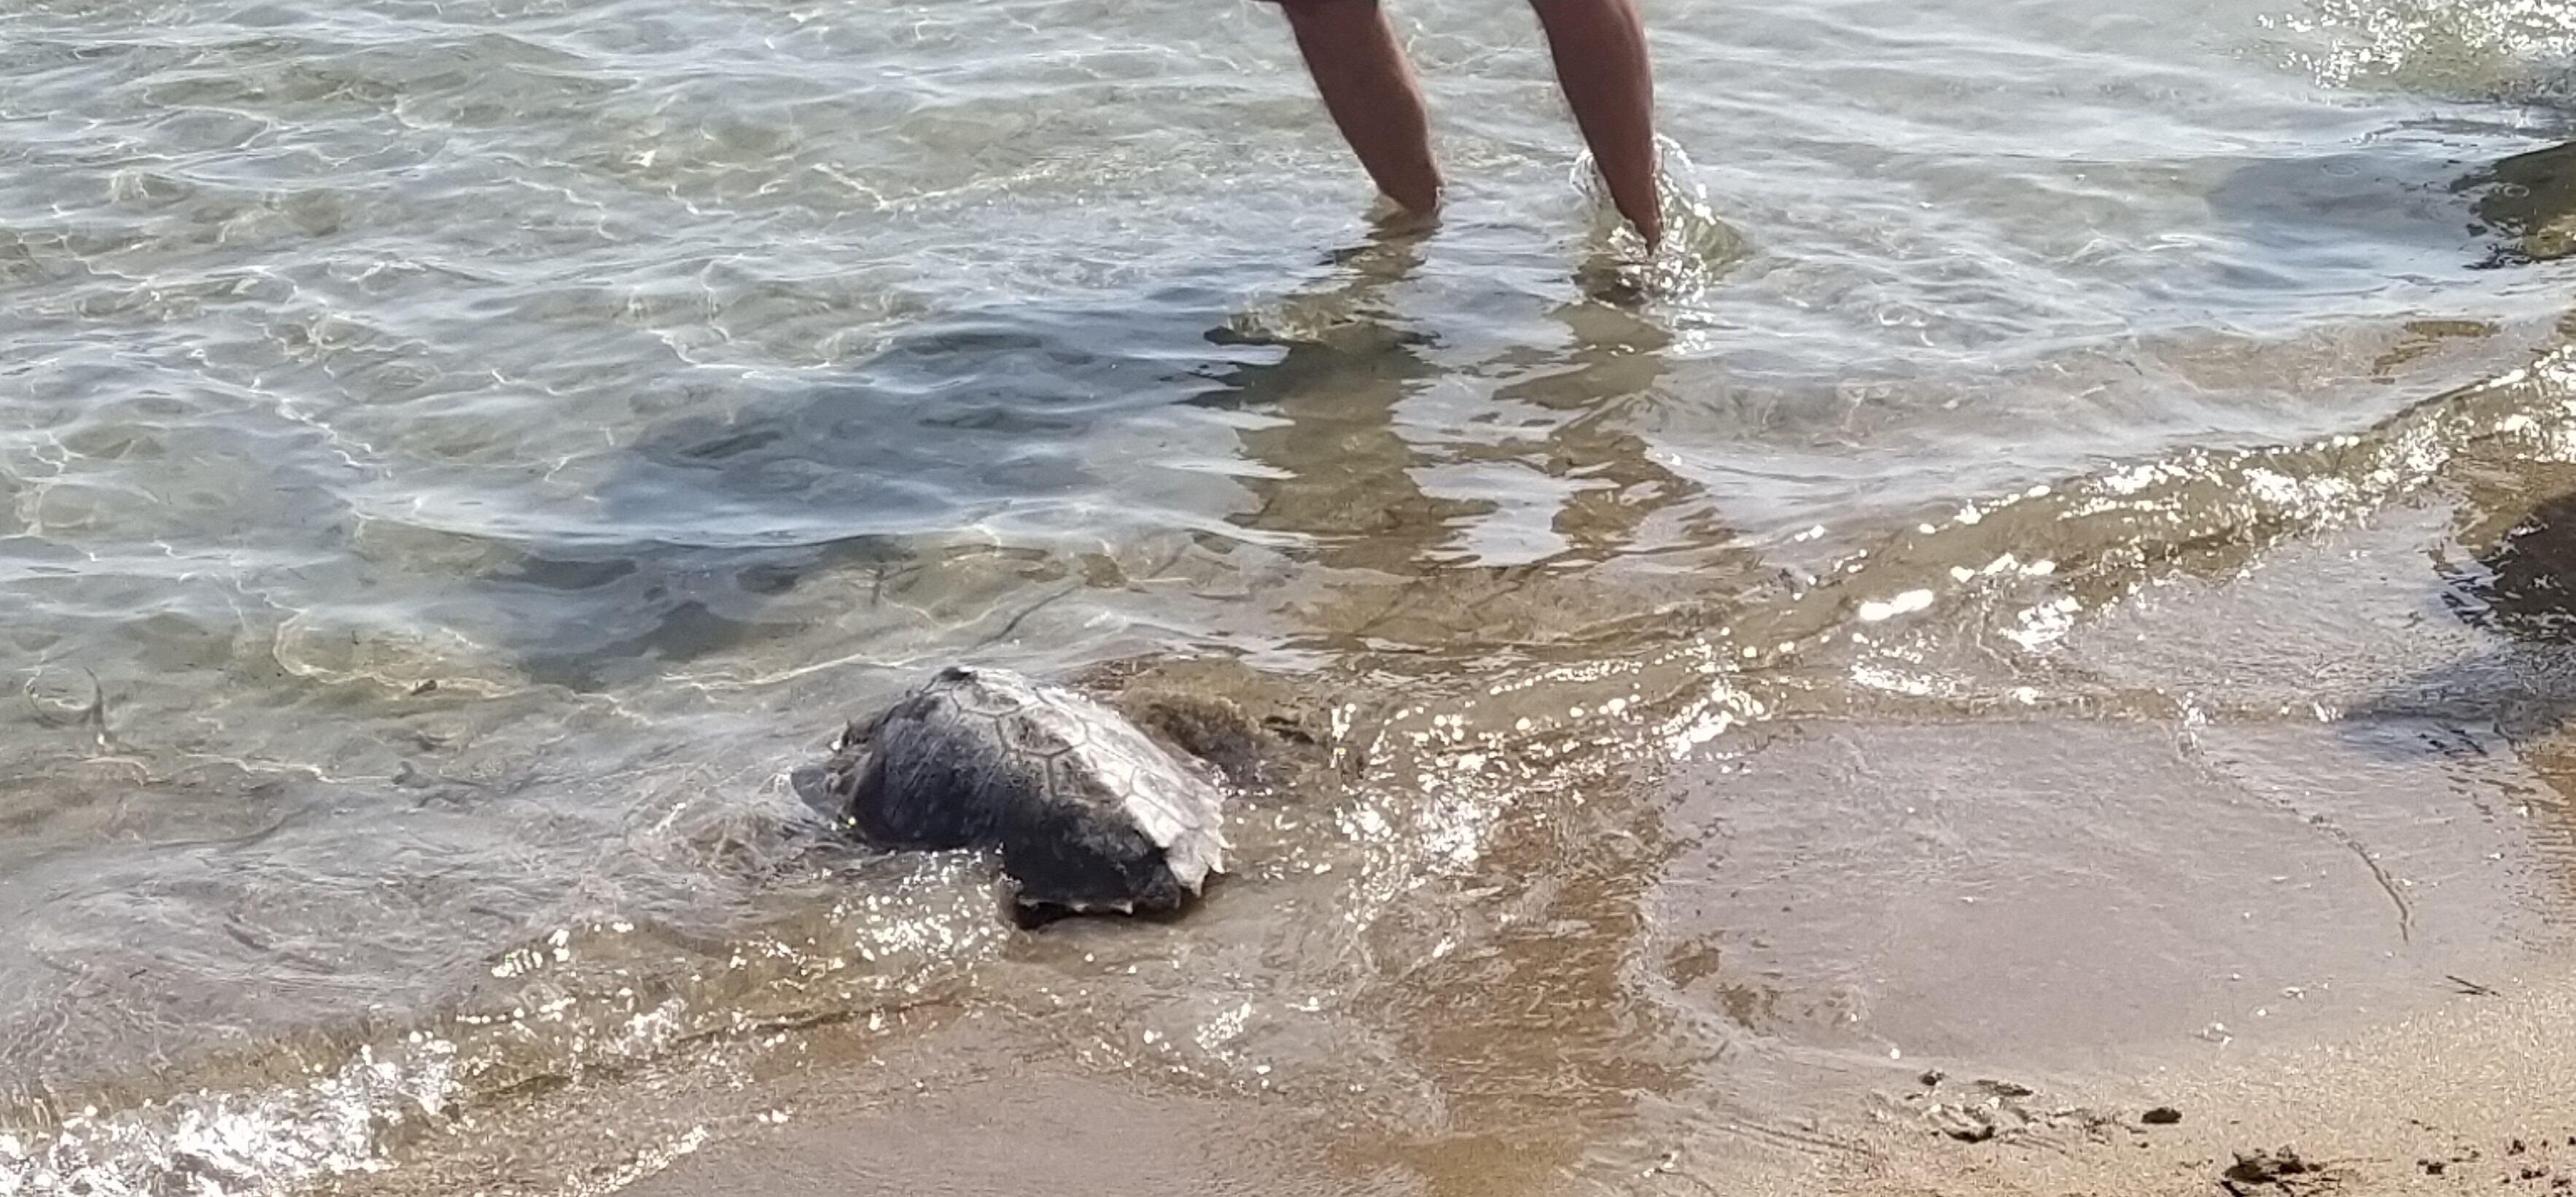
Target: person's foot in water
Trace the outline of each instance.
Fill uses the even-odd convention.
[[[1389,18],[1377,0],[1279,0],[1330,115],[1382,193],[1409,212],[1428,218],[1438,207],[1444,183],[1429,144],[1428,116],[1422,92]],[[1659,244],[1663,234],[1652,121],[1652,80],[1641,20],[1631,0],[1532,0],[1551,49],[1559,82],[1616,208],[1651,250]]]

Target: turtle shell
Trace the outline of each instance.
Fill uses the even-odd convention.
[[[893,848],[947,849],[978,845],[998,846],[1021,905],[1084,911],[1159,911],[1178,908],[1223,866],[1222,794],[1201,772],[1168,753],[1116,712],[1078,693],[1004,670],[950,666],[866,723],[852,725],[826,769],[823,784],[862,838]]]

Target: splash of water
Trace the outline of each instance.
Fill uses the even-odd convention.
[[[1694,164],[1678,142],[1660,135],[1656,139],[1658,199],[1664,232],[1663,242],[1652,248],[1619,214],[1590,152],[1583,153],[1571,168],[1570,183],[1583,196],[1593,220],[1593,257],[1582,269],[1587,292],[1632,302],[1686,303],[1707,291],[1753,252],[1749,239],[1721,216]]]

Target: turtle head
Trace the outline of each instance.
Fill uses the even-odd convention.
[[[856,779],[856,763],[836,758],[830,761],[805,765],[792,769],[788,775],[790,788],[805,804],[826,817],[837,821],[846,817]]]

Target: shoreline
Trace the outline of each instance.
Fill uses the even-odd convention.
[[[1867,1096],[1804,1142],[1765,1144],[1713,1128],[1636,1173],[1635,1193],[1848,1194],[1857,1197],[2276,1194],[2556,1193],[2576,1189],[2576,981],[2576,965],[2538,962],[2488,995],[2463,994],[2347,1036],[2255,1050],[2228,1062],[2093,1076],[2050,1090],[1949,1078],[1927,1092]],[[848,1061],[746,1090],[745,1106],[788,1111],[741,1134],[698,1136],[587,1192],[653,1197],[752,1190],[774,1197],[949,1191],[999,1197],[1141,1186],[1290,1194],[1495,1194],[1594,1191],[1593,1177],[1536,1168],[1486,1133],[1434,1134],[1404,1148],[1356,1158],[1332,1128],[1281,1098],[1183,1091],[1136,1075],[1044,1058],[1014,1072],[941,1061],[952,1035],[971,1032],[986,1066],[996,1058],[978,1019],[893,1048],[868,1066]],[[2159,1107],[2180,1119],[2151,1126],[2140,1115]]]

